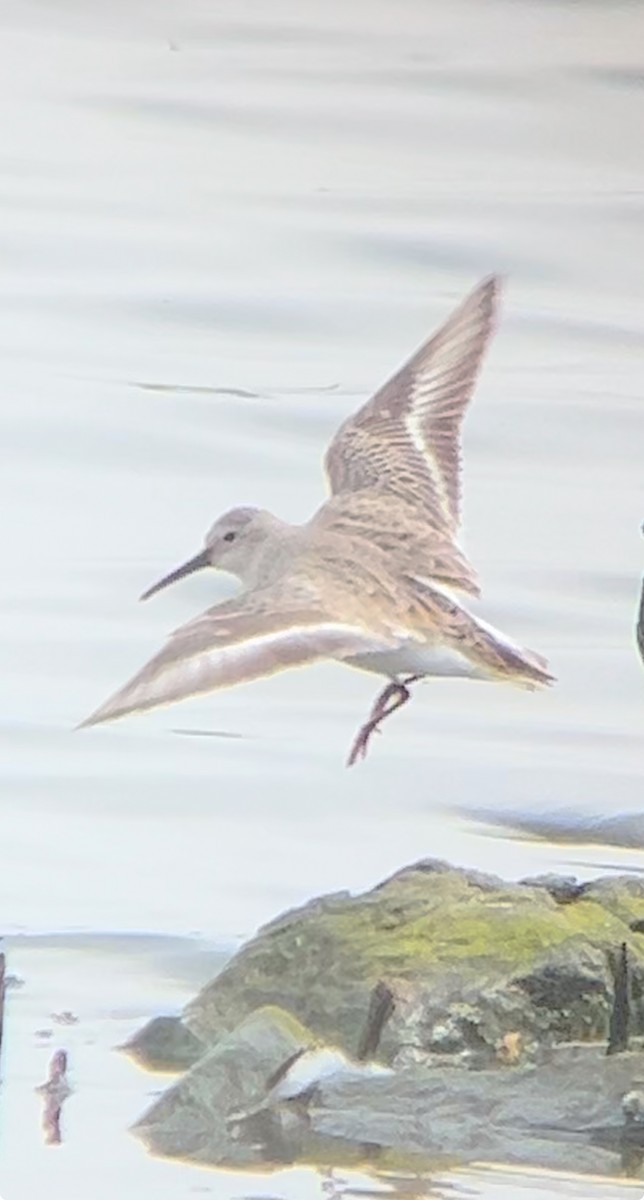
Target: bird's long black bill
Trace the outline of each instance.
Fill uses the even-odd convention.
[[[210,566],[208,552],[204,550],[194,557],[164,577],[147,590],[141,595],[140,600],[146,600],[156,593],[186,576],[196,571],[204,568]]]

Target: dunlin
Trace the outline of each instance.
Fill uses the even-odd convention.
[[[332,495],[306,524],[293,526],[257,508],[234,508],[219,518],[207,534],[203,550],[145,592],[143,599],[199,569],[213,566],[238,576],[244,588],[236,598],[217,605],[175,631],[164,647],[124,686],[83,723],[87,726],[322,659],[335,659],[389,679],[355,738],[347,764],[365,756],[369,741],[386,717],[410,699],[410,685],[427,676],[455,676],[512,683],[529,688],[553,682],[545,661],[468,611],[458,594],[479,595],[476,575],[456,540],[460,511],[460,428],[494,324],[500,286],[498,278],[484,280],[426,343],[335,435],[324,460]]]

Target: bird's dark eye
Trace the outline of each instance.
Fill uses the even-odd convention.
[[[231,542],[235,540],[236,534],[234,531],[230,531],[223,535],[223,541]]]

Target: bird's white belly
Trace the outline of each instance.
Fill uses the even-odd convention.
[[[476,679],[488,679],[486,672],[471,662],[467,657],[456,650],[444,644],[424,645],[410,641],[401,644],[397,649],[354,656],[344,660],[347,664],[363,670],[374,672],[392,678],[408,675],[424,675],[440,677],[458,677]]]

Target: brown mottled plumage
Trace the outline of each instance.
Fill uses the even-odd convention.
[[[493,328],[500,284],[496,276],[483,281],[442,326],[382,388],[355,414],[343,423],[327,451],[325,465],[333,495],[369,491],[407,501],[419,518],[421,509],[435,531],[454,536],[460,520],[460,430]]]
[[[490,277],[473,292],[440,329],[373,398],[343,424],[330,445],[325,464],[333,494],[307,524],[293,527],[258,509],[235,509],[218,519],[207,536],[205,549],[146,592],[145,596],[204,566],[216,566],[238,576],[245,588],[237,598],[216,606],[174,632],[164,648],[124,687],[83,723],[89,725],[324,658],[332,658],[390,678],[353,744],[349,763],[364,755],[371,735],[387,715],[409,699],[409,683],[431,674],[502,680],[529,687],[552,682],[543,659],[518,645],[465,609],[454,592],[479,593],[475,573],[455,540],[460,514],[460,434],[462,421],[494,324],[499,282]]]

